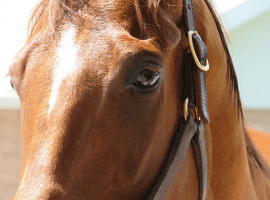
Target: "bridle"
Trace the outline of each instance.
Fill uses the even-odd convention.
[[[208,114],[207,103],[207,96],[205,72],[210,68],[207,59],[207,50],[205,45],[198,34],[195,30],[194,15],[192,0],[183,0],[183,23],[187,37],[189,41],[189,47],[186,48],[184,52],[184,67],[183,71],[184,79],[184,83],[182,99],[184,103],[184,115],[180,120],[179,127],[175,135],[170,148],[169,153],[162,170],[157,179],[148,196],[147,200],[163,200],[165,197],[176,175],[182,164],[187,152],[190,142],[193,147],[196,159],[199,178],[199,195],[198,200],[205,200],[207,189],[207,158],[204,137],[204,127],[202,121],[206,124],[210,123]],[[188,114],[189,109],[195,110],[196,119],[193,119],[192,115]]]

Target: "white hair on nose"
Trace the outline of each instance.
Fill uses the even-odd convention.
[[[70,28],[70,29],[63,33],[62,39],[61,40],[60,45],[58,48],[56,56],[57,58],[57,64],[56,64],[53,76],[53,81],[50,100],[49,101],[49,108],[48,117],[54,108],[57,101],[59,90],[60,87],[64,78],[71,74],[71,73],[75,71],[76,67],[77,55],[77,50],[75,44],[75,40],[74,42],[76,32],[74,28]]]

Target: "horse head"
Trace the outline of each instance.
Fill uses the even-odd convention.
[[[179,125],[179,120],[183,115],[183,104],[181,98],[183,90],[183,54],[188,42],[184,32],[182,0],[130,0],[104,1],[42,0],[34,12],[30,24],[30,33],[25,46],[17,55],[14,63],[10,68],[12,80],[21,102],[23,145],[23,157],[19,187],[14,199],[145,199],[152,187],[162,168],[175,133]],[[208,164],[208,183],[207,198],[211,199],[213,195],[218,196],[225,192],[230,197],[236,194],[235,190],[239,191],[239,180],[231,174],[238,173],[245,190],[249,185],[247,160],[246,153],[238,91],[236,79],[221,27],[211,6],[207,0],[194,1],[194,6],[196,29],[207,46],[209,63],[212,67],[206,75],[207,82],[209,113],[211,124],[205,126],[205,139]],[[191,145],[168,193],[167,199],[198,199],[198,178],[196,161]],[[227,182],[235,182],[231,186],[227,186]]]

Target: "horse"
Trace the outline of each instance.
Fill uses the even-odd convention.
[[[20,98],[23,142],[23,156],[18,190],[15,196],[15,200],[30,199],[93,199],[100,200],[127,199],[131,200],[146,199],[162,169],[168,155],[170,147],[184,112],[184,104],[182,100],[183,86],[183,59],[188,42],[183,22],[183,0],[42,0],[35,9],[29,23],[29,35],[25,45],[15,58],[9,70],[13,84]],[[206,200],[236,199],[241,200],[270,199],[270,167],[263,154],[251,139],[261,134],[245,128],[236,75],[226,42],[226,36],[219,18],[209,0],[193,0],[193,6],[196,29],[207,48],[210,68],[206,73],[209,124],[202,120],[204,127],[204,137],[207,160],[207,181]],[[164,199],[168,200],[183,199],[198,199],[200,178],[198,172],[194,149],[189,145],[184,159]],[[193,109],[188,111],[194,118],[198,113]],[[270,141],[270,135],[264,135],[264,139]]]

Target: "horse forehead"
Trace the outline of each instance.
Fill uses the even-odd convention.
[[[78,58],[77,53],[77,48],[75,44],[76,33],[74,28],[70,28],[62,34],[61,40],[59,46],[56,51],[56,57],[57,63],[54,68],[53,71],[53,76],[51,94],[49,101],[49,110],[48,114],[49,116],[51,112],[54,108],[57,100],[59,89],[64,79],[68,76],[73,74],[78,70],[77,67],[77,62]]]
[[[91,70],[96,70],[95,65],[99,66],[98,70],[104,66],[109,67],[108,64],[117,57],[119,56],[119,54],[115,55],[114,52],[116,51],[122,53],[124,49],[126,49],[127,43],[131,43],[127,46],[135,45],[133,40],[128,41],[128,37],[124,31],[117,29],[113,28],[112,25],[107,25],[110,26],[102,30],[89,30],[85,37],[80,38],[80,34],[78,30],[74,27],[69,27],[64,30],[61,34],[61,38],[55,53],[56,60],[56,64],[53,71],[55,78],[62,80],[62,79],[71,74],[83,68],[91,68]],[[125,42],[125,44],[121,44],[121,40]]]
[[[97,79],[93,82],[104,79],[100,76],[107,76],[110,71],[115,71],[116,63],[125,48],[125,45],[121,45],[121,41],[119,44],[117,41],[124,34],[121,31],[108,27],[97,34],[96,30],[94,31],[89,31],[90,38],[87,37],[86,41],[79,41],[79,35],[78,30],[72,26],[65,29],[61,34],[61,38],[57,46],[55,53],[56,62],[53,68],[52,75],[52,87],[50,96],[49,101],[49,106],[48,117],[56,105],[59,98],[59,94],[61,91],[61,86],[66,79],[70,83],[74,81],[81,81],[80,76],[81,75],[86,73],[90,75],[92,80]],[[119,53],[114,53],[117,51]]]
[[[95,28],[99,29],[105,27],[111,26],[116,27],[124,27],[129,29],[133,24],[135,21],[137,24],[137,13],[135,8],[135,4],[136,0],[112,0],[108,1],[100,0],[92,0],[87,7],[87,9],[83,11],[84,15],[83,19],[84,21],[83,26],[91,29],[95,29]]]
[[[103,17],[104,14],[108,16],[112,15],[114,19],[118,16],[122,17],[122,14],[126,13],[128,11],[135,11],[135,4],[136,0],[112,0],[108,1],[100,0],[91,0],[88,6],[88,10],[92,11],[94,11],[87,14],[94,14],[94,15]]]
[[[74,27],[70,26],[64,30],[61,34],[61,38],[55,52],[56,63],[53,67],[52,76],[52,81],[51,92],[49,100],[49,106],[48,117],[51,112],[55,107],[61,90],[61,86],[66,79],[70,83],[76,80],[81,80],[77,78],[81,70],[87,68],[91,68],[91,70],[100,71],[102,70],[101,62],[99,60],[105,60],[100,57],[105,54],[108,55],[106,48],[103,47],[106,45],[99,42],[96,44],[95,40],[89,41],[87,44],[87,48],[82,48],[81,44],[77,41],[78,39],[78,30]],[[91,67],[98,64],[99,68]],[[102,49],[102,52],[98,50],[98,49]],[[97,58],[101,58],[98,60]]]

